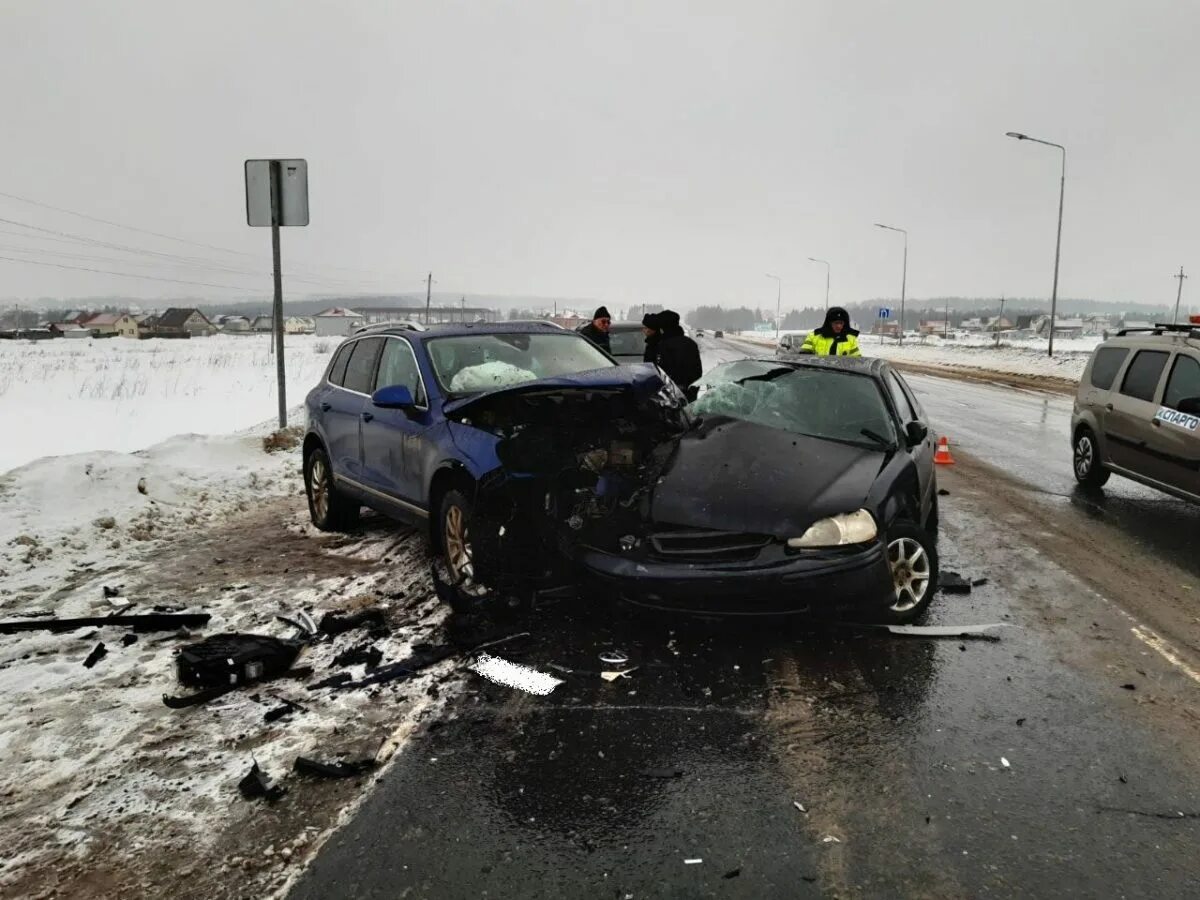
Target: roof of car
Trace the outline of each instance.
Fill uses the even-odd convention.
[[[809,354],[784,358],[776,357],[757,357],[756,360],[774,365],[787,365],[798,367],[839,369],[873,376],[881,376],[891,367],[887,360],[876,357],[821,356]]]
[[[433,338],[467,336],[485,334],[568,334],[572,333],[550,322],[530,321],[514,321],[510,322],[448,323],[423,326],[416,323],[382,323],[357,330],[352,337],[360,337],[365,335],[402,334],[421,341]]]
[[[1200,347],[1200,322],[1174,325],[1158,324],[1152,327],[1136,328],[1128,328],[1118,331],[1115,337],[1110,338],[1098,346],[1117,345],[1162,346],[1162,342],[1167,341],[1184,343],[1192,347]]]

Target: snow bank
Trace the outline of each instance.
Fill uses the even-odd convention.
[[[95,450],[135,451],[180,433],[218,434],[246,428],[271,416],[277,407],[275,360],[268,335],[218,336],[185,340],[135,340],[119,338],[103,340],[0,341],[0,421],[5,423],[6,439],[0,443],[0,473],[41,457]],[[319,379],[338,339],[293,334],[285,339],[288,403],[297,405]]]

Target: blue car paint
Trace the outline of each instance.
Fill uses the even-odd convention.
[[[638,396],[661,392],[665,382],[654,365],[622,367],[613,362],[611,367],[527,382],[512,387],[451,398],[443,392],[435,376],[425,341],[442,337],[497,334],[546,333],[545,327],[520,324],[455,325],[426,332],[401,331],[354,336],[347,341],[380,337],[406,340],[412,348],[427,394],[427,409],[402,410],[377,408],[369,397],[329,383],[328,377],[337,353],[333,355],[320,383],[307,395],[308,439],[318,441],[327,451],[339,489],[363,504],[405,521],[419,521],[430,517],[434,480],[441,472],[460,472],[476,482],[498,467],[497,436],[462,421],[482,398],[541,390],[633,390]]]

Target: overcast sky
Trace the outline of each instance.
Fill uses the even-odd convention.
[[[307,0],[229,2],[5,0],[0,7],[0,192],[246,253],[238,256],[127,232],[0,197],[0,256],[236,286],[242,290],[207,289],[0,261],[0,298],[123,293],[145,296],[270,294],[270,231],[245,226],[242,160],[248,157],[306,157],[310,163],[312,225],[283,232],[286,294],[335,289],[417,291],[432,268],[438,290],[595,298],[618,306],[643,300],[685,307],[704,302],[774,304],[773,272],[783,277],[784,307],[823,303],[824,271],[809,255],[831,260],[835,303],[899,295],[902,236],[871,227],[882,221],[910,230],[908,295],[1048,296],[1051,284],[1059,172],[1059,151],[1004,137],[1011,129],[1067,145],[1068,159],[1060,296],[1173,303],[1178,267],[1200,265],[1199,3],[1172,0],[1007,0],[1003,2],[663,2]],[[63,234],[203,259],[194,266],[69,241]]]

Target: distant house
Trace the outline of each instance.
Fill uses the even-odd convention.
[[[50,323],[48,328],[54,336],[59,337],[77,339],[83,339],[90,338],[92,334],[91,330],[74,322],[67,321]]]
[[[90,316],[80,323],[83,327],[88,329],[98,336],[106,336],[113,335],[132,338],[138,338],[138,324],[135,318],[128,314],[112,314],[102,313]]]
[[[251,329],[255,332],[261,333],[273,331],[273,316],[259,315],[254,318],[251,323]]]
[[[363,315],[353,310],[339,307],[333,307],[314,315],[315,331],[316,336],[348,336],[357,328],[361,327],[366,323]]]
[[[943,335],[948,333],[949,325],[947,321],[943,320],[922,320],[919,325],[919,333],[923,335]]]
[[[216,332],[216,328],[212,324],[201,312],[193,308],[169,308],[159,316],[151,329],[152,336],[159,337],[207,336]]]
[[[315,329],[314,320],[310,317],[305,317],[291,316],[284,319],[284,331],[288,334],[312,334]]]
[[[962,323],[960,327],[963,331],[977,332],[985,330],[985,323],[983,319],[978,316],[973,318],[965,319]]]
[[[234,315],[220,317],[218,323],[222,331],[228,333],[249,333],[251,330],[251,322],[247,317]]]
[[[900,323],[893,320],[877,320],[871,330],[871,334],[896,337],[900,337]]]
[[[1064,338],[1079,338],[1083,336],[1084,332],[1084,321],[1080,318],[1074,319],[1057,319],[1054,324],[1053,331],[1055,337]]]
[[[1154,324],[1146,320],[1142,320],[1127,318],[1123,318],[1120,323],[1120,329],[1152,329]]]

